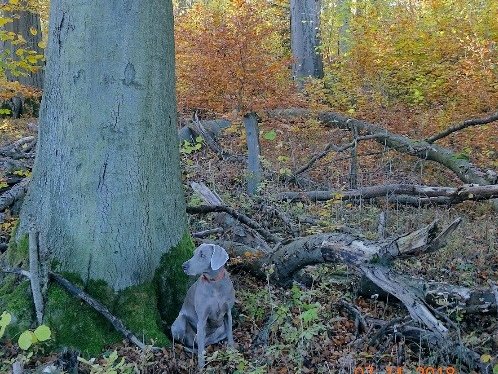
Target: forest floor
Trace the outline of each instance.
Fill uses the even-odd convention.
[[[343,145],[351,140],[347,131],[326,129],[314,120],[280,120],[261,118],[261,146],[265,176],[259,192],[259,202],[246,195],[244,167],[239,161],[221,160],[205,146],[193,153],[182,152],[183,176],[188,205],[200,205],[200,199],[189,187],[191,182],[203,182],[220,195],[226,204],[246,214],[272,231],[285,232],[284,223],[261,209],[261,201],[276,207],[299,222],[299,235],[303,236],[348,227],[369,239],[376,239],[379,215],[383,211],[387,217],[386,231],[391,237],[415,230],[437,219],[448,223],[461,216],[463,221],[446,246],[435,253],[396,262],[398,269],[409,275],[475,288],[498,282],[498,215],[489,202],[468,202],[453,206],[408,207],[386,199],[352,202],[333,200],[322,202],[286,202],[275,199],[281,191],[312,189],[347,190],[349,185],[350,152],[331,154],[320,161],[305,175],[306,188],[285,180],[284,176],[301,165],[330,141]],[[406,317],[407,313],[403,306],[393,300],[366,298],[359,293],[359,275],[346,266],[321,265],[305,268],[304,273],[313,280],[306,285],[297,283],[290,289],[284,289],[250,275],[237,266],[238,259],[232,259],[228,267],[234,281],[237,296],[234,332],[237,350],[229,351],[222,343],[208,348],[206,373],[468,373],[459,361],[451,362],[438,354],[412,345],[390,334],[378,337],[372,329],[359,333],[354,319],[341,308],[342,301],[355,305],[364,316],[389,321]],[[391,151],[371,142],[361,142],[359,148],[358,186],[398,183],[456,186],[462,184],[450,172],[439,166]],[[107,355],[114,350],[127,360],[127,368],[142,373],[196,373],[196,360],[179,346],[164,349],[159,352],[141,351],[125,343],[108,349]],[[461,342],[484,357],[498,355],[498,320],[495,313],[466,315],[455,308],[449,318],[459,328]],[[496,145],[498,141],[497,125],[466,130],[445,139],[443,143],[482,167],[497,169]],[[374,113],[359,113],[354,116],[384,125],[398,133],[419,139],[440,129],[431,127],[430,117],[422,112],[407,112],[400,109]],[[245,154],[245,135],[243,125],[234,120],[233,125],[224,132],[219,140],[224,149],[236,154]],[[4,127],[2,144],[34,132],[29,120],[18,120]],[[190,216],[191,232],[217,227],[214,215]],[[262,346],[255,346],[254,341],[271,316],[276,317]],[[0,235],[9,236],[17,216],[13,215],[6,219],[0,228]],[[32,365],[53,360],[58,354],[41,352],[30,360]],[[19,353],[15,345],[8,345],[0,359],[5,362]],[[80,362],[80,372],[90,372],[88,367]],[[103,369],[107,361],[101,357],[97,359]],[[314,224],[304,223],[303,217],[311,218]],[[220,234],[229,240],[231,232]],[[216,240],[220,235],[213,235],[210,239]],[[9,176],[0,174],[0,180]]]

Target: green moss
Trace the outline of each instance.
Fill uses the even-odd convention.
[[[116,300],[114,308],[116,315],[123,321],[124,325],[134,333],[139,339],[143,339],[146,344],[152,344],[156,346],[166,346],[170,344],[169,340],[162,330],[161,323],[157,302],[156,290],[153,283],[148,283],[138,286],[130,287],[120,292]]]
[[[180,242],[167,253],[162,256],[160,265],[156,272],[155,281],[158,293],[158,304],[161,315],[166,324],[171,325],[177,316],[182,304],[190,283],[188,276],[183,271],[181,265],[192,256],[194,246],[189,234],[185,233]]]
[[[168,345],[169,341],[163,331],[161,324],[161,315],[167,324],[171,324],[177,315],[189,285],[189,278],[183,273],[181,264],[191,257],[194,246],[187,232],[180,242],[161,258],[161,263],[155,275],[153,282],[131,287],[116,294],[104,281],[92,280],[87,283],[85,291],[108,307],[110,311],[121,319],[126,327],[132,331],[138,338],[158,346]],[[52,330],[51,348],[69,347],[79,350],[85,357],[97,356],[107,346],[121,341],[122,337],[109,322],[85,303],[75,298],[58,285],[51,283],[48,290],[45,312],[45,322]],[[17,285],[16,276],[6,276],[0,286],[0,309],[9,311],[15,319],[7,331],[8,336],[13,336],[29,328],[34,328],[34,310],[28,280]],[[9,265],[20,265],[28,257],[28,239],[25,235],[18,243],[12,242],[9,251]],[[65,273],[64,277],[79,287],[83,287],[83,283],[77,275]]]
[[[22,332],[32,327],[34,319],[34,306],[32,300],[30,286],[28,280],[24,280],[18,284],[15,276],[11,275],[5,277],[1,285],[0,292],[0,314],[4,311],[9,312],[12,316],[12,323],[7,327],[5,335],[6,338],[13,339],[19,335]]]
[[[89,306],[74,297],[58,285],[53,284],[49,287],[45,315],[45,320],[52,330],[53,334],[53,343],[55,347],[69,347],[74,348],[82,352],[86,357],[99,355],[106,346],[119,342],[123,338],[114,329],[111,324]]]
[[[13,230],[12,234],[7,251],[5,253],[4,257],[7,263],[11,267],[20,267],[24,264],[28,264],[29,254],[29,239],[27,234],[22,236],[17,242],[15,239],[15,232],[17,231],[17,227]]]
[[[96,299],[106,306],[111,312],[113,309],[114,302],[116,298],[116,293],[112,289],[112,288],[108,286],[106,282],[102,280],[89,280],[86,285],[85,290],[88,294]]]

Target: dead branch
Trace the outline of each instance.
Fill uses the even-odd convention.
[[[357,336],[363,332],[367,331],[367,324],[364,317],[359,309],[354,305],[344,300],[340,300],[339,303],[339,307],[345,310],[351,315],[354,317],[355,321],[355,335]]]
[[[215,228],[192,233],[191,236],[199,239],[207,237],[213,234],[223,233],[224,232],[223,228],[219,227]]]
[[[26,153],[31,151],[34,147],[36,143],[36,138],[33,136],[28,136],[20,139],[12,143],[0,148],[0,155],[11,157],[16,155],[20,153]]]
[[[480,369],[480,373],[488,374],[492,374],[492,365],[482,363],[479,354],[466,347],[460,341],[456,341],[444,337],[442,338],[438,335],[420,327],[414,326],[410,323],[403,323],[403,319],[394,320],[390,322],[368,317],[366,319],[367,323],[380,328],[377,335],[392,334],[405,338],[408,342],[413,343],[412,348],[419,351],[421,346],[429,348],[432,351],[436,351],[441,355],[447,356],[451,362],[462,362],[471,369]]]
[[[31,178],[24,178],[21,182],[15,185],[9,190],[0,195],[0,211],[2,211],[9,207],[13,204],[18,200],[23,198],[27,191],[28,186]]]
[[[445,137],[455,132],[459,131],[468,127],[488,124],[492,122],[498,121],[498,111],[492,114],[485,117],[479,118],[475,118],[466,120],[459,124],[454,125],[441,132],[430,137],[425,140],[428,143],[432,143]]]
[[[44,308],[44,302],[42,294],[39,259],[39,233],[34,231],[29,231],[29,260],[30,278],[31,288],[38,324],[43,324]]]
[[[207,146],[218,155],[220,159],[227,160],[233,160],[241,162],[245,162],[245,157],[238,155],[233,154],[223,149],[216,138],[214,133],[205,126],[203,121],[199,120],[197,113],[194,116],[193,122],[186,126],[193,134],[200,135],[203,139]]]
[[[63,277],[53,272],[49,273],[51,279],[64,288],[72,295],[83,301],[100,314],[112,324],[115,329],[119,332],[127,339],[141,349],[145,349],[145,344],[141,341],[129,330],[125,327],[122,321],[111,313],[106,306],[101,303],[89,295],[81,289]],[[13,268],[8,268],[6,269],[0,269],[0,272],[17,274],[22,275],[31,279],[31,274],[23,269]],[[157,347],[152,349],[158,349]]]
[[[454,172],[463,183],[484,185],[495,184],[498,180],[497,174],[493,171],[483,171],[465,159],[457,157],[455,153],[448,149],[432,143],[422,140],[414,140],[404,136],[392,133],[380,126],[331,112],[315,112],[304,109],[283,109],[279,110],[268,111],[268,115],[272,117],[313,117],[318,119],[326,126],[349,130],[356,126],[359,132],[363,132],[369,135],[376,135],[375,140],[379,143],[397,151],[417,157],[424,160],[434,161],[444,166]]]
[[[373,186],[363,187],[355,190],[341,191],[320,191],[298,192],[284,192],[279,194],[277,198],[280,200],[301,201],[315,201],[338,200],[347,201],[361,199],[370,199],[380,197],[394,198],[392,196],[401,196],[400,201],[417,206],[432,204],[451,205],[461,203],[468,200],[475,201],[493,199],[498,197],[498,185],[465,185],[458,187],[442,187],[404,184],[389,184],[387,185]]]
[[[417,296],[415,292],[409,290],[401,278],[393,271],[387,268],[380,266],[368,265],[359,266],[365,276],[388,293],[394,296],[403,303],[414,320],[426,326],[432,332],[440,336],[439,339],[444,338],[447,334],[448,330],[432,313],[425,304],[424,300]]]
[[[309,161],[304,165],[296,170],[296,171],[292,174],[296,176],[304,172],[310,168],[318,161],[328,155],[332,151],[340,153],[350,148],[354,147],[355,143],[353,140],[353,142],[340,146],[330,143],[320,152],[311,157]],[[355,140],[358,141],[356,142],[366,140],[373,139],[377,137],[377,135],[369,135],[365,136],[359,137]]]
[[[258,232],[264,239],[270,242],[277,243],[282,241],[261,225],[244,214],[238,212],[234,209],[225,205],[210,206],[208,205],[202,205],[200,206],[187,206],[187,213],[192,214],[202,214],[216,212],[223,212],[227,213],[235,219]]]
[[[247,216],[238,212],[232,208],[228,207],[216,193],[212,191],[203,183],[192,182],[191,187],[202,199],[207,205],[202,208],[196,207],[187,207],[187,212],[193,214],[197,214],[215,212],[222,212],[216,219],[219,225],[226,231],[232,231],[235,235],[238,241],[246,244],[250,244],[267,250],[271,248],[266,241],[277,243],[281,240],[272,234],[258,223],[251,219]],[[239,224],[241,223],[247,226],[247,228]]]
[[[447,330],[442,323],[435,318],[422,299],[405,284],[401,280],[397,274],[382,266],[390,263],[393,259],[429,253],[445,246],[446,239],[460,223],[462,219],[457,219],[443,230],[439,230],[436,222],[416,231],[388,241],[372,241],[346,233],[339,233],[319,234],[297,239],[286,245],[282,245],[270,254],[254,251],[239,243],[227,242],[220,242],[220,244],[244,259],[242,266],[258,276],[262,276],[265,268],[272,267],[271,280],[286,287],[291,284],[293,275],[304,266],[327,262],[336,263],[344,263],[354,267],[363,273],[375,284],[401,301],[406,307],[414,319],[422,323],[431,331],[444,336]]]

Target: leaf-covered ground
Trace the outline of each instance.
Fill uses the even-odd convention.
[[[183,173],[188,204],[195,205],[201,203],[188,186],[191,181],[202,181],[219,194],[227,204],[247,214],[273,231],[286,232],[283,222],[261,210],[261,202],[275,206],[298,221],[300,235],[331,231],[347,226],[368,238],[376,238],[379,213],[387,212],[387,233],[393,236],[414,230],[436,219],[449,222],[458,216],[463,217],[463,223],[445,248],[433,254],[398,262],[399,269],[411,275],[470,287],[485,286],[490,282],[498,283],[498,255],[497,214],[488,203],[467,203],[452,207],[406,207],[379,199],[375,202],[344,202],[333,200],[320,203],[292,203],[275,201],[278,191],[306,189],[348,188],[350,153],[332,154],[316,164],[305,177],[306,186],[299,186],[285,181],[285,174],[306,162],[308,158],[331,141],[340,144],[350,142],[349,133],[338,130],[326,130],[319,123],[310,120],[278,121],[263,118],[261,125],[261,140],[265,178],[257,202],[244,194],[244,166],[236,161],[221,161],[204,145],[198,152],[182,155]],[[313,280],[305,285],[297,284],[291,289],[283,289],[251,276],[237,267],[238,259],[232,259],[229,266],[236,288],[237,299],[234,331],[238,350],[229,352],[223,344],[209,347],[206,372],[273,373],[347,373],[366,372],[369,365],[384,373],[390,368],[403,367],[406,372],[415,371],[418,366],[430,366],[465,373],[459,362],[450,362],[436,353],[409,344],[389,334],[377,336],[374,328],[358,333],[354,318],[341,307],[342,302],[354,304],[364,316],[388,321],[406,317],[406,310],[393,300],[381,300],[363,297],[358,292],[358,275],[344,266],[318,266],[305,269],[301,277]],[[458,185],[455,177],[441,167],[414,159],[366,142],[359,149],[359,186],[400,182],[448,185]],[[108,354],[114,350],[129,363],[123,367],[145,373],[193,373],[196,369],[195,359],[178,345],[174,349],[166,348],[159,352],[142,352],[124,344],[109,348]],[[466,315],[454,309],[449,317],[459,329],[462,341],[470,348],[483,355],[496,355],[498,351],[498,324],[496,315]],[[493,128],[470,129],[445,141],[463,153],[478,138],[479,142],[466,155],[480,165],[494,167],[496,161],[488,155],[498,132]],[[385,113],[374,121],[383,118],[387,128],[396,123],[396,131],[419,138],[438,129],[417,130],[420,118],[415,114],[400,122],[397,113]],[[222,134],[219,144],[232,153],[243,154],[245,145],[243,126],[234,119],[234,124]],[[7,122],[11,129],[1,141],[9,142],[29,132],[28,121]],[[190,217],[191,231],[198,231],[218,226],[211,215]],[[0,355],[1,369],[6,370],[8,360],[20,353],[15,343],[6,342]],[[58,354],[40,351],[29,361],[34,367],[55,359]],[[8,235],[14,221],[15,216],[2,224],[2,235]],[[80,362],[80,372],[89,372],[89,366]],[[302,217],[312,218],[316,224],[303,223]],[[104,368],[106,361],[100,358],[100,366]]]

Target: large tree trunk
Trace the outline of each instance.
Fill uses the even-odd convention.
[[[171,2],[163,0],[140,1],[94,0],[76,3],[71,0],[52,0],[45,89],[40,118],[39,138],[33,176],[21,214],[20,235],[33,228],[40,233],[40,244],[48,249],[57,264],[56,270],[78,274],[84,282],[91,280],[103,280],[116,291],[152,280],[163,255],[178,244],[186,232],[185,204],[181,182],[177,135],[174,66],[173,21]]]
[[[291,47],[294,60],[293,69],[293,74],[296,79],[310,77],[323,78],[323,64],[321,55],[317,49],[320,44],[319,32],[320,10],[320,0],[291,0]]]

